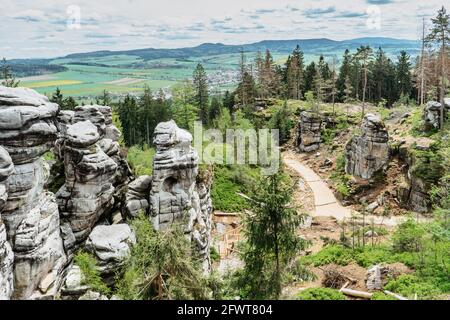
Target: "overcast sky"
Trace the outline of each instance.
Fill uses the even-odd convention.
[[[8,58],[55,57],[71,53],[101,50],[118,50],[154,47],[159,48],[170,48],[192,46],[207,42],[234,44],[250,43],[262,40],[277,39],[329,38],[339,40],[370,36],[378,36],[411,39],[420,38],[421,22],[422,16],[428,17],[435,16],[436,12],[443,4],[442,0],[413,1],[409,0],[220,0],[73,0],[0,0],[0,17],[2,24],[0,35],[0,57],[4,56]]]

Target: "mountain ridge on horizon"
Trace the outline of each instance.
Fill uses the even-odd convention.
[[[418,50],[420,44],[419,40],[400,39],[388,37],[362,37],[347,40],[335,40],[327,38],[292,39],[280,40],[264,40],[252,43],[242,44],[229,44],[208,42],[202,43],[196,46],[175,48],[154,48],[152,47],[146,48],[119,50],[100,50],[84,52],[71,53],[63,56],[51,58],[37,59],[36,60],[74,59],[126,54],[127,55],[135,55],[147,60],[156,59],[164,57],[173,58],[182,58],[190,56],[195,56],[199,57],[207,55],[237,53],[243,49],[247,52],[251,52],[262,51],[268,49],[272,51],[287,52],[291,52],[295,47],[298,44],[304,52],[320,51],[322,45],[324,52],[331,47],[341,48],[344,50],[347,48],[351,50],[362,45],[368,45],[372,47],[397,47],[401,45],[406,45],[411,50]],[[11,59],[12,62],[36,59],[30,58],[28,59]]]

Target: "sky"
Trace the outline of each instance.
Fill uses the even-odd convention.
[[[432,18],[443,4],[443,0],[412,1],[408,0],[225,0],[70,0],[0,0],[0,20],[2,24],[0,35],[0,57],[12,58],[44,58],[59,57],[71,53],[105,50],[122,50],[144,48],[174,48],[194,46],[204,43],[244,44],[267,40],[325,38],[340,40],[378,36],[405,39],[418,39],[421,35],[422,17]]]

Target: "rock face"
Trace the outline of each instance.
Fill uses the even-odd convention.
[[[179,128],[174,121],[161,123],[156,127],[154,135],[154,143],[156,146],[156,153],[154,157],[152,189],[150,195],[152,219],[154,226],[156,230],[167,228],[176,221],[186,217],[186,212],[188,217],[193,215],[193,201],[199,202],[198,195],[196,199],[194,193],[196,185],[196,179],[198,172],[198,153],[191,147],[192,137],[190,133]]]
[[[198,170],[198,155],[195,149],[191,146],[192,138],[190,133],[179,128],[174,121],[160,123],[156,128],[154,135],[154,142],[157,151],[154,158],[152,186],[150,196],[151,217],[155,230],[166,229],[176,222],[186,223],[186,232],[190,234],[191,238],[196,244],[200,253],[204,258],[204,270],[208,271],[210,267],[209,257],[211,221],[210,215],[212,210],[209,194],[210,182],[201,178],[201,183],[197,184]]]
[[[424,109],[423,115],[423,119],[425,124],[425,130],[427,131],[435,129],[439,129],[440,125],[440,117],[441,103],[434,101],[429,101],[426,105]],[[450,98],[445,98],[444,101],[444,119],[447,119],[448,112],[450,111]]]
[[[1,218],[1,213],[6,203],[8,195],[8,189],[7,178],[13,173],[14,167],[11,159],[6,150],[0,147],[0,300],[5,300],[10,299],[13,291],[13,267],[14,257],[12,249],[8,241],[7,242],[6,228]]]
[[[130,253],[132,247],[136,242],[135,236],[130,227],[126,224],[116,224],[118,225],[102,226],[96,226],[89,236],[86,243],[86,250],[90,251],[97,258],[99,270],[105,274],[111,274],[119,267]]]
[[[389,139],[387,130],[379,117],[372,114],[367,114],[364,119],[361,128],[361,135],[353,137],[346,146],[346,150],[345,159],[346,157],[345,169],[346,173],[363,179],[370,179],[378,172],[386,166],[389,160],[390,154],[388,142]]]
[[[49,102],[47,97],[38,94],[32,90],[21,88],[10,88],[0,87],[0,143],[9,154],[14,164],[14,171],[7,180],[8,188],[8,197],[2,213],[2,219],[6,227],[8,240],[14,252],[14,286],[13,299],[36,298],[54,295],[58,289],[61,281],[60,273],[66,261],[66,257],[60,233],[59,213],[54,196],[51,192],[44,192],[44,186],[49,174],[49,167],[42,158],[43,154],[52,148],[57,136],[56,115],[59,109],[57,105]]]
[[[126,194],[125,205],[122,211],[123,215],[130,218],[135,218],[141,212],[148,213],[149,207],[149,197],[151,186],[152,180],[152,176],[140,176],[135,180],[128,184],[128,189]]]
[[[402,206],[415,212],[422,213],[426,213],[430,212],[431,206],[431,198],[428,192],[431,188],[430,184],[414,174],[413,169],[415,161],[415,154],[407,147],[401,149],[401,151],[399,156],[402,161],[406,163],[407,171],[397,190],[397,196]]]
[[[322,119],[318,116],[313,113],[305,111],[301,113],[300,122],[298,127],[297,140],[297,147],[303,152],[311,152],[319,149],[321,140],[321,131],[324,125]]]
[[[73,250],[76,245],[85,241],[95,224],[101,216],[113,207],[114,203],[113,197],[115,190],[112,183],[118,166],[101,148],[97,143],[100,139],[100,135],[96,126],[88,120],[68,126],[63,148],[66,182],[57,194],[60,213],[63,218],[64,242],[67,250]]]

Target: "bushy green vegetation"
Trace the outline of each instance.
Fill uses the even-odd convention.
[[[116,294],[126,300],[181,299],[208,299],[210,294],[209,280],[202,275],[199,261],[192,253],[191,243],[185,236],[180,226],[175,226],[171,229],[163,231],[155,231],[148,217],[141,215],[132,222],[132,227],[136,234],[137,243],[132,249],[130,254],[116,280]]]
[[[349,197],[353,192],[352,188],[351,188],[349,183],[352,177],[345,173],[345,156],[343,152],[340,152],[336,158],[336,170],[332,173],[331,178],[337,191],[344,199]]]
[[[240,249],[240,256],[244,263],[244,267],[240,274],[237,282],[244,299],[277,299],[281,295],[283,282],[288,272],[288,268],[301,251],[305,249],[309,243],[297,235],[297,231],[302,219],[295,208],[291,206],[292,194],[294,185],[288,176],[282,172],[266,177],[261,177],[253,187],[250,196],[252,208],[252,212],[244,216],[244,235],[245,240]]]
[[[155,154],[155,148],[150,148],[145,145],[143,147],[139,146],[134,146],[128,149],[127,160],[135,176],[147,175],[151,175],[153,170],[153,158]]]
[[[382,263],[402,263],[414,270],[413,275],[405,275],[397,279],[391,279],[385,289],[410,297],[412,293],[417,294],[419,298],[424,299],[434,298],[441,294],[450,293],[450,284],[448,280],[450,270],[447,268],[450,264],[450,236],[449,229],[445,228],[446,220],[437,220],[433,222],[420,224],[410,219],[398,226],[392,237],[392,243],[377,245],[356,246],[353,250],[351,247],[338,244],[327,245],[320,251],[314,255],[302,257],[301,262],[306,265],[320,266],[334,264],[345,266],[351,263],[355,263],[365,268]]]
[[[250,203],[236,193],[245,193],[249,190],[251,186],[260,175],[260,169],[244,165],[236,165],[234,166],[215,166],[214,171],[214,183],[212,187],[211,194],[215,209],[226,212],[239,212],[250,208]]]
[[[329,288],[309,288],[299,292],[297,295],[297,299],[300,300],[346,300],[345,296],[340,292],[337,290]]]
[[[439,297],[443,292],[439,288],[433,284],[417,276],[413,275],[401,275],[396,279],[391,281],[386,284],[385,289],[399,294],[405,297],[412,299],[417,295],[417,299],[435,299]]]
[[[82,273],[82,284],[87,285],[92,290],[106,295],[111,293],[111,289],[104,283],[97,267],[97,263],[96,258],[89,253],[81,251],[79,251],[75,256],[74,260],[75,264],[79,266]]]

